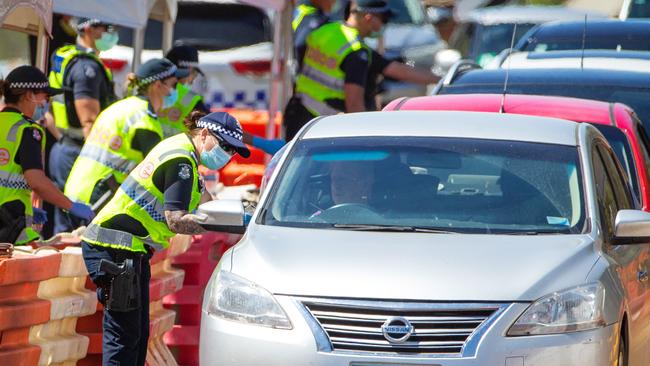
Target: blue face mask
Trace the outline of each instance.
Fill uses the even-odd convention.
[[[176,102],[178,97],[178,92],[176,88],[174,88],[171,93],[164,98],[163,103],[163,109],[169,108],[173,106]]]
[[[231,155],[230,155],[217,145],[212,150],[208,151],[203,151],[201,154],[201,163],[208,168],[212,170],[216,170],[220,169],[228,163],[231,159]]]
[[[95,40],[95,47],[100,51],[106,51],[114,47],[119,41],[119,37],[118,33],[114,32],[104,32],[99,39]]]
[[[38,121],[45,117],[46,112],[49,110],[49,102],[45,102],[45,103],[37,105],[32,117],[32,120],[37,121]]]

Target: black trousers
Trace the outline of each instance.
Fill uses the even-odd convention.
[[[304,106],[298,98],[292,97],[287,104],[283,117],[283,121],[285,137],[285,141],[289,142],[293,139],[300,129],[312,119],[316,117],[308,110]]]
[[[97,293],[99,301],[103,303],[105,291],[110,282],[110,276],[98,270],[101,258],[120,264],[126,259],[132,258],[139,272],[141,295],[141,307],[132,311],[122,312],[104,310],[103,323],[103,366],[144,366],[146,358],[149,334],[149,284],[151,275],[150,271],[149,254],[139,253],[91,245],[82,241],[82,250],[85,263],[92,281],[98,286]]]

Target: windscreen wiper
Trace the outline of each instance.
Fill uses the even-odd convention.
[[[377,231],[400,232],[414,232],[433,233],[452,234],[457,232],[429,228],[425,227],[403,226],[387,225],[353,224],[334,224],[333,227],[335,228],[352,230],[357,231]]]

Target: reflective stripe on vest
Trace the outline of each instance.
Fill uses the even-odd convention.
[[[200,193],[198,189],[198,163],[191,140],[186,134],[179,134],[165,140],[156,146],[145,159],[131,172],[113,198],[98,214],[92,224],[96,226],[93,230],[83,235],[83,239],[94,245],[114,247],[139,252],[145,251],[144,244],[159,248],[164,248],[168,246],[169,240],[174,234],[168,227],[164,213],[164,194],[155,186],[153,179],[158,169],[166,162],[172,159],[183,157],[189,158],[194,180],[187,182],[192,184],[192,196],[188,210],[192,211],[197,207],[200,200]],[[117,215],[126,215],[137,221],[147,230],[148,234],[146,238],[135,236],[129,233],[122,233],[101,227],[104,223],[108,222]]]
[[[24,190],[28,190],[31,194],[31,189],[24,177],[24,175],[20,174],[11,173],[6,171],[0,171],[0,187],[3,187],[11,189]]]
[[[327,101],[339,101],[344,102],[345,96],[344,90],[345,74],[340,68],[345,58],[352,52],[367,48],[361,41],[358,30],[341,23],[337,22],[326,24],[315,30],[307,37],[307,48],[301,70],[296,80],[296,93],[302,96],[303,105],[314,115],[329,115],[344,112],[330,106]]]
[[[130,173],[137,164],[136,162],[123,158],[99,146],[93,145],[86,145],[81,151],[79,156],[93,160],[109,168],[120,172],[126,174]]]
[[[93,241],[115,244],[111,246],[117,246],[132,249],[137,240],[141,240],[145,244],[149,245],[156,249],[163,249],[163,246],[153,241],[148,237],[143,238],[135,236],[126,232],[102,227],[92,222],[86,229],[83,235],[84,240]]]

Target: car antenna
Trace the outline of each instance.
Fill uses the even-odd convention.
[[[583,30],[582,41],[581,58],[580,62],[581,70],[583,70],[584,62],[584,58],[586,43],[586,35],[587,19],[587,15],[585,12]]]
[[[507,87],[509,79],[509,75],[511,59],[510,55],[511,56],[514,46],[515,37],[517,28],[517,23],[515,23],[513,29],[510,47],[508,53],[506,69],[506,74],[505,76],[503,92],[500,104],[499,113],[505,113],[504,109],[505,99],[507,91]]]

